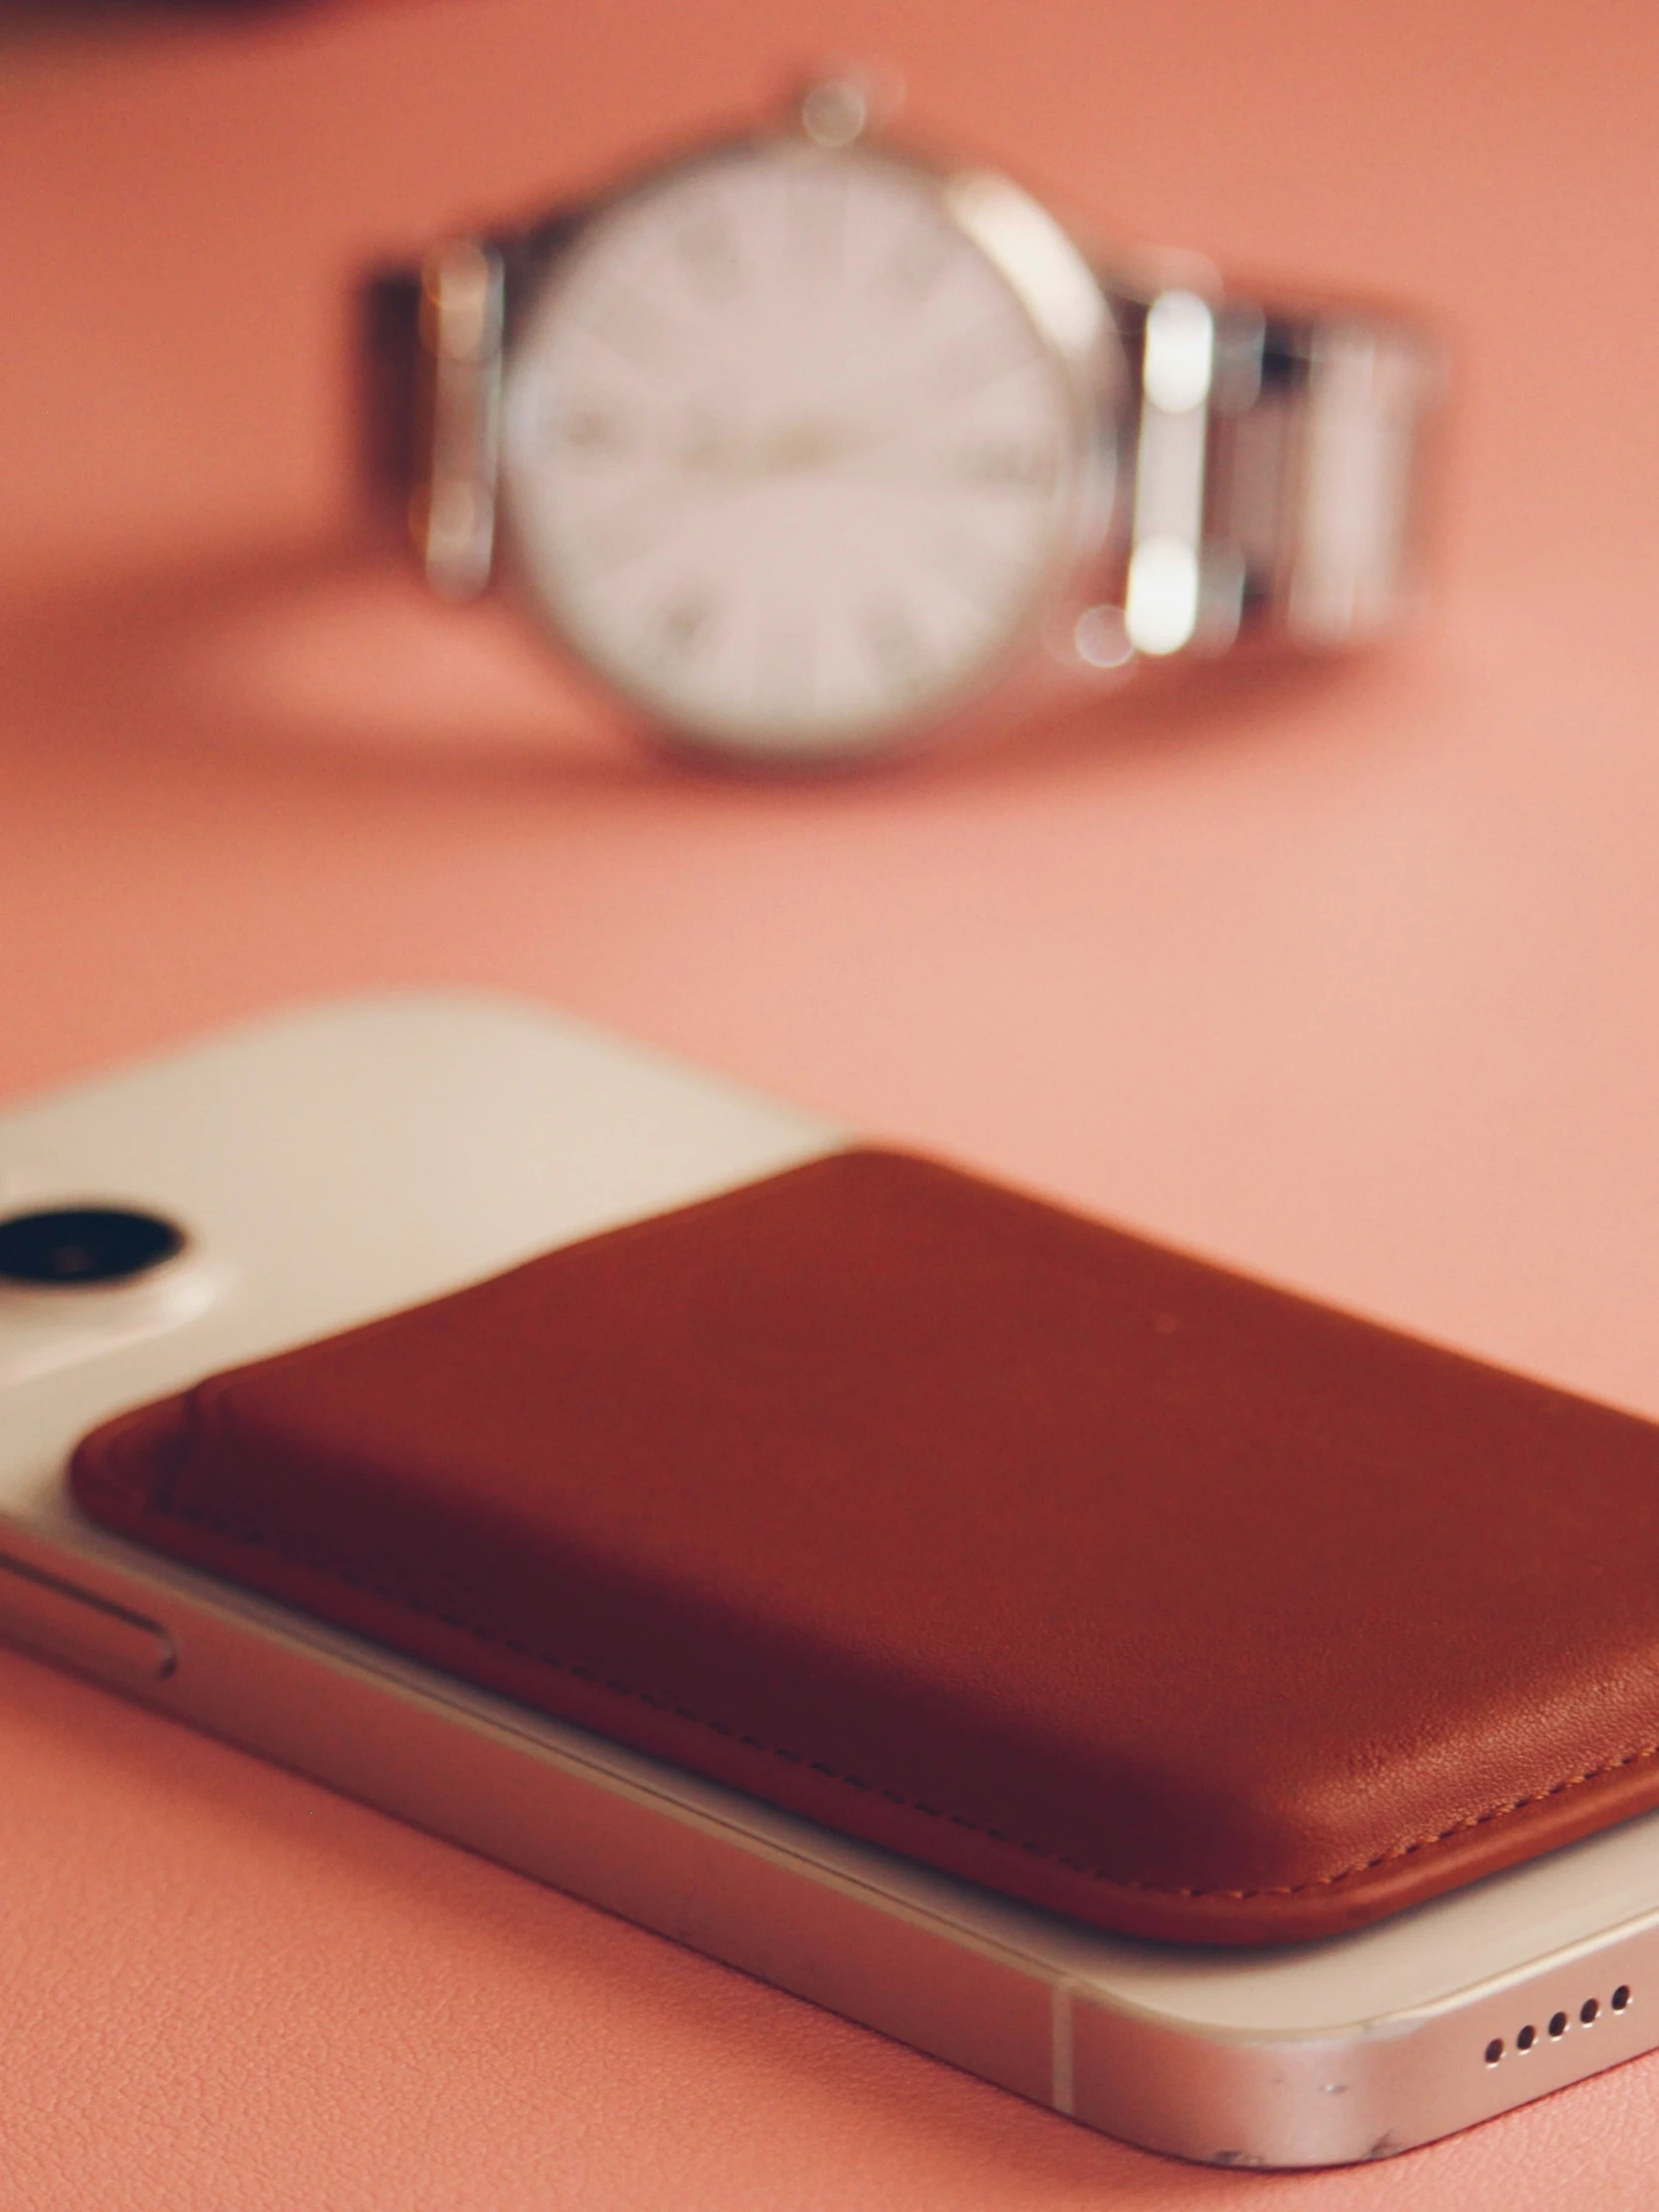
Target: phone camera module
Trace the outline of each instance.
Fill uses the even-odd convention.
[[[75,1291],[121,1288],[149,1276],[184,1252],[188,1239],[183,1228],[161,1216],[126,1207],[82,1204],[31,1211],[0,1219],[0,1285],[37,1290]]]

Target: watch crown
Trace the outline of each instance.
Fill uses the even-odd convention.
[[[903,84],[897,73],[886,67],[851,66],[829,72],[811,81],[800,95],[798,114],[801,130],[815,144],[830,150],[852,145],[870,129],[886,123],[902,104]]]

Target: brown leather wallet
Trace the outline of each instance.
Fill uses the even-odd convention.
[[[839,1154],[552,1254],[442,1300],[234,1372],[105,1424],[79,1446],[71,1479],[85,1509],[121,1532],[469,1680],[949,1872],[1103,1927],[1182,1941],[1263,1943],[1348,1930],[1659,1803],[1659,1427],[1197,1262],[935,1164],[868,1149]]]

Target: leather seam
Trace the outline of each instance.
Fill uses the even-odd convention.
[[[745,1747],[933,1820],[942,1821],[1095,1882],[1121,1890],[1193,1901],[1216,1899],[1240,1903],[1301,1896],[1334,1887],[1401,1859],[1429,1851],[1475,1829],[1491,1825],[1593,1781],[1659,1756],[1659,1741],[1569,1777],[1540,1791],[1518,1797],[1341,1870],[1297,1884],[1254,1888],[1182,1887],[1149,1882],[1091,1867],[1031,1839],[1022,1839],[883,1787],[753,1735],[599,1671],[547,1653],[455,1614],[444,1612],[290,1544],[234,1527],[207,1514],[133,1490],[119,1480],[112,1486],[143,1515],[181,1521],[258,1552],[272,1553],[307,1571],[378,1598],[415,1617],[429,1619],[548,1669],[691,1723]]]

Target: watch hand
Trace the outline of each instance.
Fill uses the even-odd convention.
[[[681,447],[677,458],[683,473],[720,478],[732,484],[837,466],[849,457],[890,444],[927,428],[1019,363],[1014,362],[916,395],[909,403],[889,412],[872,414],[859,405],[827,417],[806,416],[747,442],[701,426]]]
[[[701,436],[684,445],[677,456],[682,474],[713,478],[734,484],[821,468],[832,463],[856,441],[830,423],[809,419],[785,426],[748,444]]]

